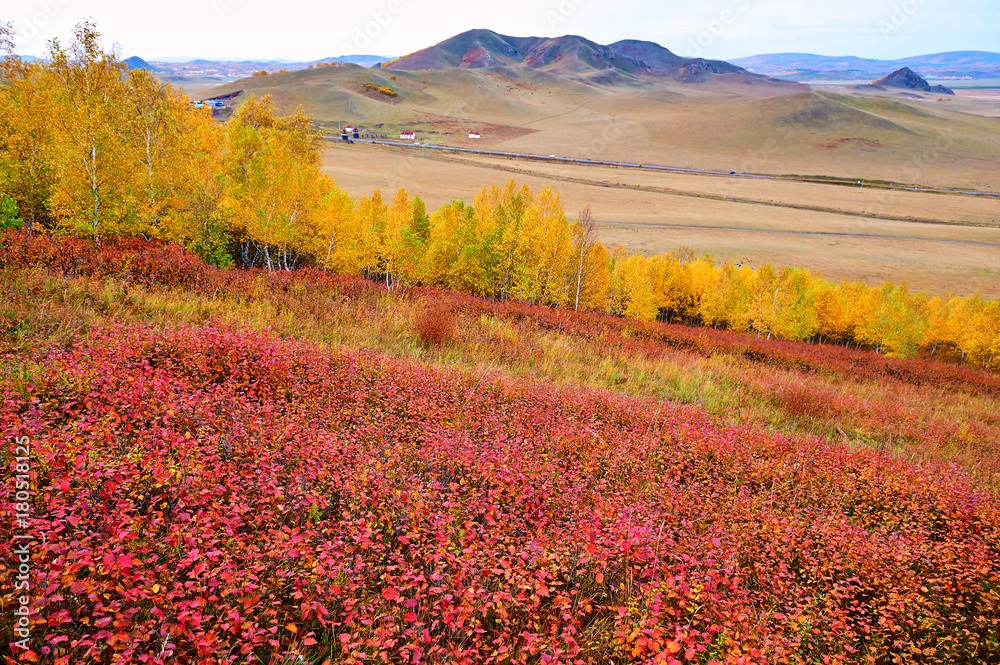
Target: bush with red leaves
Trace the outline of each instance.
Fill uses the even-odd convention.
[[[444,346],[454,341],[456,333],[456,322],[454,313],[448,303],[441,300],[435,300],[420,310],[415,317],[413,328],[421,344],[427,348]]]

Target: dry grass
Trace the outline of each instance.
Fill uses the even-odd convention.
[[[969,220],[984,223],[991,207],[999,225],[996,202],[957,196],[875,192],[838,186],[781,182],[755,183],[725,178],[641,174],[611,168],[566,167],[500,160],[465,160],[458,162],[421,159],[418,151],[406,153],[351,146],[332,148],[325,153],[325,169],[353,196],[368,196],[375,185],[388,193],[402,187],[422,197],[431,208],[460,197],[469,202],[482,185],[514,178],[536,189],[554,185],[571,214],[589,204],[600,222],[599,240],[610,248],[620,243],[631,251],[649,254],[664,253],[685,244],[718,260],[757,266],[763,263],[806,267],[832,280],[851,279],[874,284],[907,281],[911,288],[936,295],[982,293],[985,297],[1000,298],[1000,228],[920,224],[672,195],[648,190],[625,190],[548,178],[562,172],[568,177],[613,182],[634,178],[652,186],[754,198],[827,205],[862,212],[869,206],[885,203],[888,214],[922,213],[924,217],[939,215],[943,220],[959,221],[966,206]],[[847,235],[807,235],[784,233],[804,230]],[[950,242],[885,238],[876,236],[936,238]],[[496,166],[515,166],[524,173],[496,170]],[[956,243],[951,240],[967,240],[989,244]]]
[[[461,146],[465,137],[443,135],[448,124],[484,123],[492,128],[477,145],[505,150],[654,163],[666,163],[707,169],[810,174],[893,180],[914,165],[916,180],[933,184],[970,186],[978,182],[1000,190],[1000,132],[992,119],[955,112],[948,105],[864,98],[854,101],[848,96],[793,91],[787,86],[682,85],[671,81],[650,82],[649,88],[597,88],[533,70],[490,71],[462,69],[434,72],[390,72],[343,66],[237,81],[213,92],[221,93],[239,90],[272,95],[278,107],[291,112],[300,104],[323,125],[343,121],[369,126],[382,125],[385,134],[403,128],[432,133],[433,142]],[[357,92],[362,84],[389,86],[391,74],[397,76],[390,86],[401,94],[396,104],[369,99]],[[827,147],[843,139],[851,140],[835,150]],[[864,146],[881,145],[873,152]]]

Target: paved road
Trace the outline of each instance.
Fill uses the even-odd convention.
[[[788,180],[817,184],[850,185],[843,182],[826,182],[813,179],[708,170],[645,164],[561,157],[546,155],[442,146],[418,143],[358,138],[351,141],[374,144],[398,147],[416,148],[468,153],[495,156],[515,157],[553,162],[606,166],[612,166],[671,172],[751,179]],[[1000,192],[912,187],[893,184],[890,188],[894,190],[935,193],[973,195],[977,196],[1000,197]],[[323,139],[340,140],[340,136],[324,136]]]
[[[1000,247],[1000,243],[944,238],[855,233],[820,231],[808,231],[754,228],[731,226],[688,225],[651,222],[630,222],[598,221],[594,224],[606,226],[646,226],[685,229],[738,231],[747,232],[804,235],[889,239],[953,243]]]

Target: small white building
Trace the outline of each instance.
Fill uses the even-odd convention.
[[[411,131],[402,131],[399,136],[400,139],[411,140],[415,139],[415,132]]]
[[[481,134],[479,132],[471,131],[473,132],[469,132],[469,138],[472,139],[477,139],[481,138]]]

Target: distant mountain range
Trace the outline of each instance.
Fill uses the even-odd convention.
[[[121,61],[128,69],[147,69],[155,72],[159,70],[156,67],[152,66],[143,59],[137,56],[133,56]],[[41,62],[45,59],[34,56],[28,55],[19,55],[18,58],[25,62]]]
[[[731,60],[735,64],[754,72],[774,77],[796,80],[870,80],[907,66],[927,78],[1000,78],[1000,53],[981,51],[955,51],[916,56],[893,60],[864,59],[852,56],[836,57],[804,53],[785,53],[758,55]]]
[[[570,35],[556,38],[516,37],[501,35],[490,30],[479,29],[467,31],[425,49],[383,64],[383,68],[407,70],[441,70],[451,68],[523,67],[543,71],[571,79],[602,85],[637,82],[646,77],[671,78],[679,82],[700,83],[728,75],[749,82],[767,79],[728,62],[682,57],[653,42],[634,40],[622,40],[609,45],[601,45],[582,37]]]
[[[272,72],[281,71],[296,71],[333,63],[348,63],[369,67],[391,60],[391,56],[360,54],[359,55],[330,57],[318,60],[300,62],[283,59],[259,60],[252,59],[236,60],[190,59],[183,61],[177,59],[157,60],[151,61],[156,70],[167,77],[244,77],[261,70]]]
[[[380,63],[391,61],[393,57],[374,55],[360,55],[343,56],[331,57],[318,61],[312,64],[335,62],[356,64],[361,66],[370,67]]]

